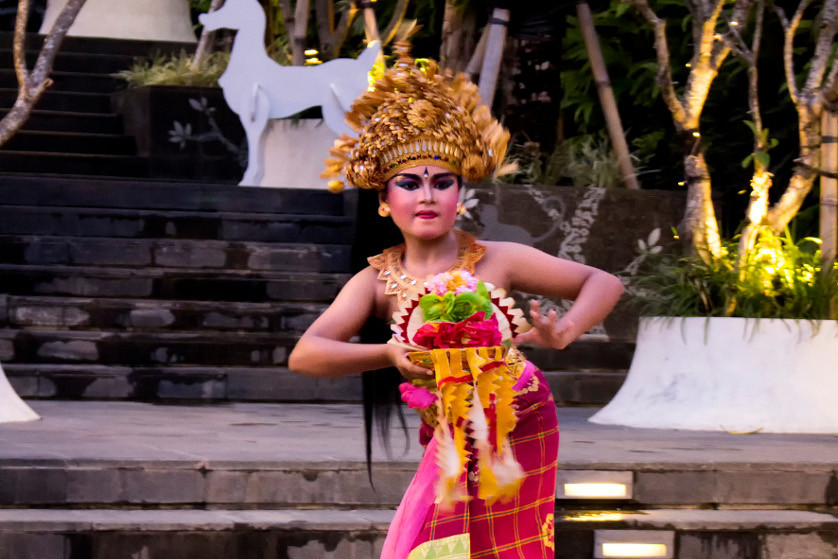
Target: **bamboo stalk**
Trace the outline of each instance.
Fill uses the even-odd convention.
[[[506,32],[509,19],[509,10],[495,8],[490,20],[485,53],[482,63],[478,88],[482,100],[487,106],[492,107],[506,36]]]
[[[577,2],[576,7],[577,15],[594,76],[600,101],[605,117],[609,133],[617,158],[619,168],[625,184],[628,189],[640,189],[631,161],[621,121],[600,47],[589,5],[585,2]]]
[[[824,110],[822,120],[821,169],[825,173],[821,174],[820,211],[820,230],[822,257],[822,268],[824,272],[829,270],[836,258],[836,247],[838,243],[838,180],[834,176],[838,171],[838,114]]]
[[[465,72],[473,78],[478,74],[480,69],[482,66],[485,55],[488,35],[488,29],[484,29],[478,41],[471,59],[468,63]]]

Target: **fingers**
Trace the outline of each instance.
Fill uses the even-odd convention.
[[[407,356],[407,351],[399,351],[395,357],[394,361],[394,365],[405,378],[409,380],[420,379],[427,378],[434,375],[434,372],[412,362]]]

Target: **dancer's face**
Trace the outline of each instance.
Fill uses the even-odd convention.
[[[392,219],[404,235],[412,235],[420,238],[431,239],[442,236],[452,228],[457,217],[457,206],[459,199],[460,178],[452,172],[442,167],[429,165],[423,165],[405,169],[387,181],[386,194],[381,196],[390,206]]]

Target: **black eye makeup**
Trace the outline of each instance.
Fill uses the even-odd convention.
[[[398,187],[407,190],[415,190],[419,188],[419,183],[415,179],[404,177],[395,180],[394,184]]]
[[[435,180],[433,185],[435,189],[441,190],[445,190],[457,184],[457,179],[452,176],[443,176],[436,180]]]

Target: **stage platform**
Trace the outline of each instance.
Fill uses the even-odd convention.
[[[0,559],[156,559],[164,557],[238,559],[377,558],[387,525],[422,453],[415,439],[416,416],[408,414],[409,445],[394,427],[389,458],[380,444],[374,449],[373,490],[368,480],[363,455],[362,408],[351,404],[215,404],[184,406],[94,401],[31,401],[42,421],[0,425]],[[558,408],[562,428],[556,518],[557,558],[594,557],[603,542],[626,537],[664,541],[670,558],[832,558],[838,551],[838,436],[753,434],[636,429],[596,425],[586,421],[595,408]],[[627,486],[627,496],[604,500],[570,499],[563,494],[564,481],[619,480]]]

